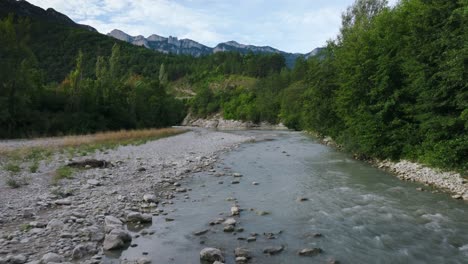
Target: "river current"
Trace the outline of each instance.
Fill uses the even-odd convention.
[[[200,263],[199,252],[205,247],[215,247],[223,250],[227,263],[235,263],[234,248],[241,247],[249,249],[253,258],[250,263],[268,264],[283,263],[327,263],[333,260],[345,263],[468,263],[468,206],[465,202],[451,199],[448,194],[431,192],[430,188],[419,184],[404,182],[389,174],[362,162],[354,160],[351,156],[320,144],[313,138],[298,132],[260,131],[233,132],[253,136],[262,140],[241,145],[238,149],[221,155],[220,162],[214,165],[215,172],[199,173],[183,182],[183,186],[191,189],[186,199],[183,194],[176,196],[174,203],[162,206],[167,215],[154,216],[153,225],[145,228],[155,233],[151,235],[142,235],[132,241],[137,245],[121,252],[121,258],[133,258],[145,255],[155,263]],[[228,218],[235,198],[241,210],[236,226],[243,228],[243,232],[225,233],[222,224],[210,226],[209,222],[221,217]],[[303,248],[320,248],[324,251],[317,256],[307,257],[300,256],[296,253]],[[263,254],[263,249],[272,246],[285,246],[281,253],[272,256]],[[251,237],[251,233],[257,233],[256,241],[248,242],[244,239]],[[204,234],[196,236],[195,231],[210,229]],[[240,178],[231,177],[232,172],[243,174]],[[111,257],[105,260],[110,263],[117,262]],[[217,173],[226,173],[226,176],[216,177]],[[418,186],[424,188],[424,192],[417,191]],[[235,180],[239,180],[239,184],[231,184]],[[175,221],[165,221],[169,217]],[[262,216],[261,211],[269,213]]]

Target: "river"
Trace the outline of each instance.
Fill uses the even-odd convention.
[[[468,208],[465,202],[452,199],[448,194],[431,192],[430,188],[419,184],[403,182],[389,174],[362,162],[354,160],[351,156],[320,144],[313,138],[298,132],[272,131],[243,131],[234,133],[255,136],[259,141],[244,144],[237,149],[221,156],[213,171],[198,173],[182,184],[191,189],[186,199],[182,193],[176,197],[173,204],[160,205],[167,215],[154,216],[153,225],[145,228],[155,234],[140,236],[132,241],[137,245],[106,259],[107,263],[113,263],[117,257],[132,258],[145,254],[155,263],[200,263],[199,252],[205,247],[216,247],[224,252],[226,263],[235,263],[234,248],[241,247],[249,249],[253,258],[250,263],[268,264],[283,263],[327,263],[335,260],[345,263],[468,263]],[[223,225],[210,226],[209,222],[221,217],[228,218],[234,197],[242,210],[237,220],[237,228],[242,227],[245,231],[232,233],[223,232]],[[304,248],[320,248],[324,251],[316,256],[308,257],[298,256],[297,252]],[[280,253],[272,256],[263,254],[263,248],[281,245],[286,248]],[[250,237],[252,233],[257,233],[256,241],[238,240]],[[197,236],[193,232],[209,229],[207,233]],[[243,174],[240,178],[231,177],[232,172]],[[419,186],[428,191],[416,191]],[[270,214],[259,215],[259,210]],[[235,180],[239,180],[239,184],[231,184]],[[215,177],[224,172],[226,176]],[[303,202],[297,198],[307,198]],[[175,221],[165,221],[170,217]]]

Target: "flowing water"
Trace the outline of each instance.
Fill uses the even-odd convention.
[[[199,251],[205,247],[216,247],[225,251],[226,263],[235,263],[234,248],[244,247],[250,250],[253,256],[251,263],[269,264],[280,263],[326,263],[333,259],[343,263],[468,263],[468,203],[451,199],[447,194],[415,191],[420,185],[401,181],[390,175],[359,161],[354,160],[348,155],[322,145],[304,134],[294,132],[244,131],[239,133],[267,139],[256,143],[248,143],[222,156],[222,160],[215,166],[216,171],[238,172],[243,175],[239,184],[231,184],[232,176],[217,177],[208,172],[198,174],[184,182],[184,186],[193,189],[188,193],[191,199],[184,199],[183,194],[177,197],[174,204],[162,207],[169,215],[154,217],[153,225],[147,228],[156,233],[134,239],[137,246],[121,252],[121,258],[139,257],[146,251],[154,263],[199,263]],[[223,232],[223,225],[208,226],[209,222],[220,217],[228,217],[233,203],[227,197],[234,197],[243,211],[236,219],[244,231],[236,234]],[[324,253],[311,257],[298,256],[297,252],[302,248],[322,248]],[[277,255],[271,256],[262,253],[265,247],[285,245],[284,251]],[[251,233],[259,233],[254,243],[237,239],[249,237]],[[208,233],[195,237],[194,232],[210,228]],[[270,239],[263,233],[274,233],[276,238]],[[269,212],[269,215],[257,215],[258,210]],[[307,197],[307,201],[298,202],[297,197]],[[174,218],[173,222],[165,222],[166,217]],[[315,233],[321,233],[322,237],[315,237]],[[251,185],[255,181],[260,185]]]

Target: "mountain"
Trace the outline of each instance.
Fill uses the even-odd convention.
[[[170,36],[167,38],[154,34],[146,38],[143,36],[131,36],[121,30],[115,29],[106,35],[139,46],[143,46],[150,49],[164,53],[179,54],[186,54],[198,57],[198,56],[207,55],[219,52],[238,52],[244,54],[251,52],[256,53],[271,53],[282,54],[285,58],[286,64],[290,67],[292,67],[298,57],[303,56],[306,58],[317,55],[321,48],[315,49],[309,53],[305,54],[285,52],[268,46],[258,46],[241,44],[235,41],[231,41],[220,43],[213,48],[204,45],[189,39],[184,39],[178,40],[178,38]]]
[[[22,0],[0,0],[0,17],[4,17],[12,13],[19,17],[25,17],[30,19],[39,20],[52,23],[60,24],[72,27],[85,29],[94,32],[98,31],[91,26],[78,24],[64,14],[58,12],[52,8],[49,8],[46,10],[31,4],[29,2]]]
[[[154,34],[146,38],[140,35],[138,36],[131,36],[122,31],[116,29],[109,33],[107,35],[123,41],[125,41],[138,46],[143,46],[150,49],[164,53],[179,54],[188,54],[194,56],[198,56],[210,54],[212,53],[212,49],[199,43],[189,39],[184,39],[178,40],[178,38],[170,36],[167,38]]]

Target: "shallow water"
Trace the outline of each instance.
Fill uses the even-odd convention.
[[[244,247],[251,250],[253,257],[252,263],[268,264],[281,263],[325,263],[333,258],[343,263],[468,263],[468,205],[464,202],[451,199],[448,194],[436,194],[416,191],[417,184],[403,182],[388,174],[359,161],[354,160],[348,155],[319,144],[312,138],[295,132],[245,131],[236,133],[252,135],[268,140],[245,144],[238,149],[222,156],[222,161],[215,165],[216,171],[238,172],[243,175],[239,184],[231,184],[232,176],[216,177],[207,172],[198,174],[183,183],[184,187],[193,188],[189,193],[190,199],[184,199],[184,194],[178,195],[174,204],[162,207],[168,216],[154,216],[153,225],[146,229],[155,231],[154,235],[142,236],[133,240],[139,246],[123,251],[121,257],[134,258],[147,251],[154,263],[199,263],[199,251],[205,247],[216,247],[225,251],[226,263],[235,263],[233,251],[237,247]],[[235,234],[222,232],[223,225],[209,226],[209,222],[219,217],[228,217],[233,202],[225,200],[229,197],[235,197],[242,209],[237,226],[243,227],[246,231]],[[301,257],[296,254],[301,248],[322,248],[324,253],[313,257]],[[261,253],[265,247],[284,245],[286,249],[278,255],[268,256]],[[252,231],[259,234],[256,242],[241,241],[238,237],[247,238]],[[268,211],[270,215],[261,216],[249,209]],[[209,232],[201,236],[194,236],[193,233],[209,228]],[[268,239],[263,233],[279,233],[275,239]],[[308,201],[298,202],[297,197],[308,197]],[[166,217],[175,218],[174,222],[165,222]],[[313,233],[321,233],[323,237],[314,237]],[[108,257],[107,263],[117,262]],[[254,180],[260,185],[251,185]]]

